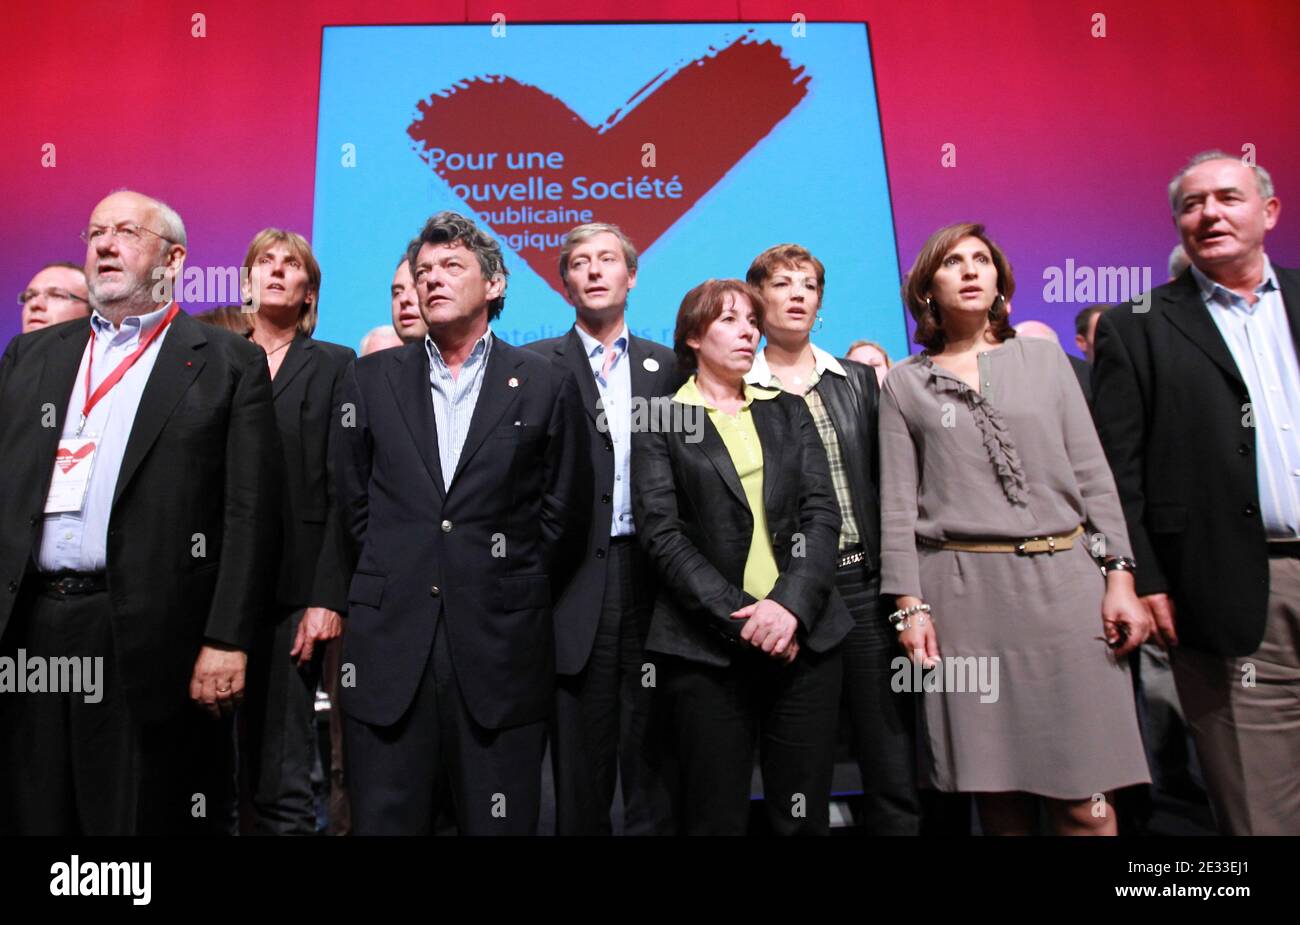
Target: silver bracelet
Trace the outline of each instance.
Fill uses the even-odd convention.
[[[899,628],[900,633],[902,630],[901,624],[914,614],[923,613],[929,613],[931,609],[930,605],[924,603],[912,605],[906,608],[900,608],[889,615],[888,620],[891,624]]]
[[[1124,557],[1114,557],[1104,562],[1102,566],[1103,574],[1125,571],[1132,572],[1136,571],[1136,563],[1132,558]]]

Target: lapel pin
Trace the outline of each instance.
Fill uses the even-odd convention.
[[[644,369],[650,372],[656,372],[661,367],[658,361],[652,357],[646,357],[643,361],[643,365]]]
[[[507,383],[510,388],[517,388],[519,385],[519,380],[515,377],[510,377]]]
[[[187,360],[185,364],[187,368],[192,367],[192,361]]]

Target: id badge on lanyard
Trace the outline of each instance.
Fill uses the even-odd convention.
[[[87,495],[94,460],[100,437],[94,435],[61,438],[56,452],[53,473],[44,510],[46,514],[77,512],[81,511]]]

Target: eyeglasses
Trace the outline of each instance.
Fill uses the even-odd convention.
[[[62,289],[51,288],[43,290],[36,290],[28,289],[18,294],[17,301],[20,306],[24,306],[30,301],[42,295],[49,301],[78,302],[89,305],[88,300]]]
[[[171,244],[177,243],[165,236],[134,222],[128,222],[114,226],[89,226],[80,233],[80,237],[85,243],[93,245],[103,240],[116,236],[127,246],[134,246],[141,242],[144,232],[157,237]]]

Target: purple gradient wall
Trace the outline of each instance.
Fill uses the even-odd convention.
[[[1174,235],[1164,190],[1168,178],[1191,153],[1211,146],[1239,154],[1248,143],[1272,173],[1285,205],[1300,173],[1295,113],[1300,110],[1300,7],[1292,2],[1094,2],[1018,0],[906,2],[790,2],[682,0],[659,2],[475,0],[370,3],[243,0],[145,3],[52,0],[43,4],[5,5],[0,33],[0,61],[7,127],[0,155],[0,194],[5,204],[0,290],[11,300],[42,262],[85,256],[78,234],[95,202],[109,190],[126,185],[171,201],[187,221],[191,265],[237,265],[253,232],[268,224],[310,231],[321,26],[354,23],[489,22],[496,11],[513,21],[752,20],[864,20],[870,23],[898,243],[905,267],[931,230],[952,220],[981,220],[1012,258],[1019,282],[1015,317],[1047,319],[1069,344],[1076,304],[1042,302],[1044,268],[1065,266],[1148,266],[1159,283]],[[1300,264],[1300,227],[1285,210],[1268,250],[1280,265]],[[18,331],[18,308],[0,315],[0,343]],[[206,37],[191,36],[195,11],[206,15]],[[941,166],[945,144],[955,145],[956,167]],[[386,298],[376,292],[375,324],[385,320]],[[55,167],[41,166],[46,143],[55,145]],[[1105,38],[1092,36],[1097,11],[1105,15]]]

